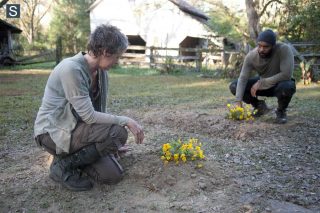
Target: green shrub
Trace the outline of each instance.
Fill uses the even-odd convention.
[[[293,72],[293,78],[297,81],[295,82],[299,82],[302,78],[302,72],[300,67],[296,67]]]

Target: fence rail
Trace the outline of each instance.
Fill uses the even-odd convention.
[[[123,54],[121,62],[123,64],[133,64],[146,65],[152,67],[164,67],[166,68],[175,66],[176,67],[193,67],[196,71],[200,71],[204,59],[213,61],[211,63],[224,63],[224,56],[230,54],[237,54],[240,52],[232,51],[227,52],[221,49],[195,48],[186,48],[182,47],[178,48],[174,48],[146,46],[129,45],[127,52]]]
[[[229,59],[236,58],[231,56],[237,56],[240,52],[238,51],[226,50],[222,48],[185,48],[187,47],[173,48],[148,46],[130,45],[126,53],[123,54],[120,61],[120,64],[129,64],[141,66],[158,67],[167,69],[174,67],[185,67],[194,69],[199,72],[202,68],[202,65],[208,66],[213,65],[221,65],[226,68],[230,62]],[[315,59],[313,63],[310,65],[316,72],[320,73],[320,43],[308,42],[292,42],[286,41],[291,47],[294,52],[295,58],[295,66],[300,66],[301,61],[302,62],[310,61],[310,59]],[[25,64],[40,63],[50,61],[56,61],[57,64],[62,58],[62,45],[61,38],[57,38],[56,49],[38,53],[32,53],[34,55],[17,58],[15,64]]]
[[[138,46],[129,46],[127,51],[122,58],[122,64],[130,64],[147,66],[168,69],[174,67],[191,67],[197,71],[201,70],[203,63],[207,65],[216,64],[222,65],[226,68],[232,55],[236,55],[241,52],[235,51],[229,51],[219,48],[214,49],[204,48],[172,48],[148,46]],[[301,68],[303,73],[303,79],[308,71],[299,63],[309,61],[313,58],[314,62],[310,66],[314,73],[320,73],[320,43],[308,42],[292,42],[286,41],[291,47],[294,52],[295,58],[295,66]]]
[[[308,42],[292,42],[286,41],[293,51],[295,58],[295,66],[300,68],[302,72],[302,78],[304,82],[304,84],[308,84],[309,83],[313,80],[317,80],[317,77],[315,77],[320,75],[320,43]]]

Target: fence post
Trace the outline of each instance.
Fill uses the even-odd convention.
[[[61,36],[58,36],[56,42],[56,64],[58,64],[62,59],[62,40]]]
[[[154,55],[153,50],[154,52],[154,48],[152,45],[150,48],[150,53],[149,58],[150,56],[149,62],[150,60],[149,64],[150,62],[150,67],[151,69],[153,67],[152,63],[153,65],[155,60],[154,59],[153,53]]]
[[[201,71],[202,63],[201,65],[202,61],[202,55],[201,48],[198,48],[197,46],[196,51],[196,57],[197,55],[196,64],[196,71],[199,72]]]
[[[228,60],[229,58],[226,53],[226,46],[224,41],[223,44],[221,55],[221,59],[223,66],[224,64],[224,68],[226,71],[228,64]]]

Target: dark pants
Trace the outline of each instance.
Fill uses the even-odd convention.
[[[117,183],[122,179],[123,175],[123,169],[114,156],[114,155],[118,150],[121,147],[126,143],[128,135],[127,130],[123,127],[118,125],[102,124],[86,124],[80,121],[72,133],[70,148],[68,155],[72,155],[74,153],[89,145],[94,144],[101,157],[98,161],[88,166],[84,169],[89,175],[99,182],[106,183]],[[42,147],[52,155],[56,155],[56,146],[48,133],[39,135],[36,139],[38,145]]]
[[[257,96],[276,97],[277,97],[278,101],[278,110],[286,110],[290,102],[292,97],[296,91],[295,81],[293,80],[289,80],[287,81],[282,81],[270,88],[265,90],[258,90],[256,93]],[[247,83],[244,94],[243,99],[244,103],[250,104],[254,107],[257,107],[258,101],[257,97],[252,96],[250,91],[252,86],[261,78],[258,77],[254,77],[256,78],[250,78]],[[238,80],[234,80],[230,85],[229,88],[232,94],[236,96],[236,92],[237,84]]]

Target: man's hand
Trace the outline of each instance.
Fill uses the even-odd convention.
[[[144,139],[144,135],[143,128],[134,120],[130,118],[129,119],[126,126],[128,127],[131,132],[132,132],[135,137],[135,140],[137,144],[141,144],[142,143]]]
[[[252,86],[250,91],[252,96],[255,97],[256,97],[256,93],[259,88],[261,84],[261,83],[259,80]]]

